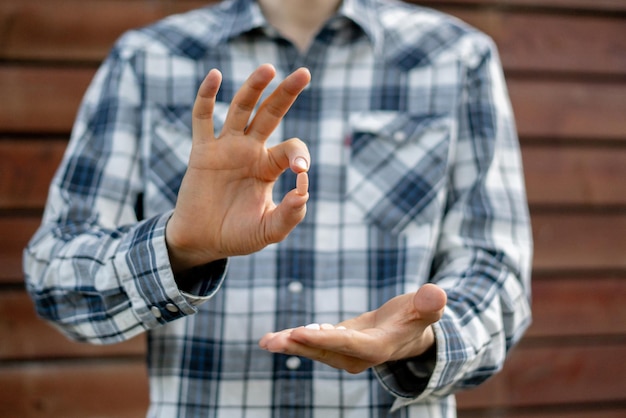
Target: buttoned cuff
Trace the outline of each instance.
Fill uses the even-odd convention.
[[[192,306],[197,306],[209,300],[221,286],[224,279],[228,263],[228,259],[221,259],[204,265],[193,268],[183,273],[175,275],[175,279],[178,284],[179,289],[183,295]]]
[[[171,268],[165,237],[165,227],[172,213],[168,213],[163,215],[142,221],[126,238],[118,250],[115,265],[119,279],[129,298],[133,310],[145,329],[150,329],[186,316],[197,313],[197,306],[211,298],[220,289],[225,276],[227,260],[219,260],[190,270],[184,275],[194,280],[183,280],[187,286],[181,290]]]

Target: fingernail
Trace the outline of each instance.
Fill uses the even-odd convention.
[[[294,161],[294,165],[303,170],[307,170],[308,168],[308,164],[306,160],[302,157],[297,157]]]

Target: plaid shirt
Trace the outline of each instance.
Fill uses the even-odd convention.
[[[171,18],[123,35],[97,73],[81,106],[66,155],[52,184],[43,223],[25,251],[26,284],[40,314],[75,340],[111,344],[148,330],[151,407],[149,417],[455,417],[454,391],[479,384],[501,368],[506,354],[529,324],[531,242],[517,135],[495,45],[486,36],[446,15],[407,4],[380,0],[345,0],[336,16],[322,29],[306,54],[301,54],[269,26],[256,3],[250,0],[229,1]],[[310,193],[307,216],[288,238],[255,254],[198,267],[187,279],[192,284],[181,291],[173,280],[163,230],[172,211],[190,151],[190,113],[199,83],[212,67],[224,73],[215,116],[218,131],[234,93],[253,69],[265,61],[274,64],[279,75],[271,87],[298,66],[309,67],[313,79],[268,141],[269,146],[292,136],[305,140],[311,152]],[[312,323],[335,323],[378,307],[393,296],[414,290],[428,281],[445,288],[449,301],[442,320],[434,326],[437,343],[431,360],[419,358],[385,364],[355,376],[306,359],[265,352],[256,345],[265,332]],[[293,173],[285,173],[275,187],[277,201],[296,184]]]

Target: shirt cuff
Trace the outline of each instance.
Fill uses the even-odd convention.
[[[165,227],[172,213],[167,214],[142,221],[138,226],[125,237],[116,257],[115,266],[121,285],[125,289],[136,317],[147,330],[197,312],[197,306],[211,298],[220,288],[226,273],[227,259],[219,260],[190,270],[185,276],[193,277],[188,286],[180,290],[171,267],[165,237]]]
[[[228,259],[221,259],[189,270],[181,274],[177,274],[175,278],[181,293],[192,306],[198,306],[211,298],[221,286],[223,282],[228,263]]]
[[[437,346],[435,342],[427,351],[420,355],[412,358],[388,362],[376,367],[374,371],[384,387],[397,397],[409,399],[416,399],[426,389],[435,369],[437,360]]]

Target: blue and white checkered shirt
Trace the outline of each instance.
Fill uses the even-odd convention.
[[[232,0],[174,17],[123,35],[97,73],[82,103],[65,158],[51,187],[43,224],[25,251],[26,282],[39,313],[75,340],[110,344],[149,331],[150,417],[455,417],[454,391],[479,384],[502,367],[506,354],[529,324],[531,239],[517,136],[500,63],[491,39],[447,15],[403,3],[379,0],[346,0],[303,55],[268,25],[255,1]],[[234,93],[257,65],[267,62],[274,64],[279,75],[269,90],[296,67],[309,67],[313,79],[271,137],[268,146],[295,136],[305,141],[311,151],[310,196],[306,218],[286,240],[250,256],[236,257],[195,269],[184,289],[177,287],[168,259],[163,230],[174,206],[191,149],[191,108],[200,82],[211,68],[219,68],[224,75],[215,121],[218,131]],[[306,359],[265,352],[256,343],[266,332],[313,323],[337,323],[378,307],[393,296],[414,290],[430,281],[446,290],[449,301],[442,320],[434,326],[437,343],[431,362],[419,358],[382,365],[354,376]],[[275,188],[277,201],[296,184],[293,173],[285,173]]]

